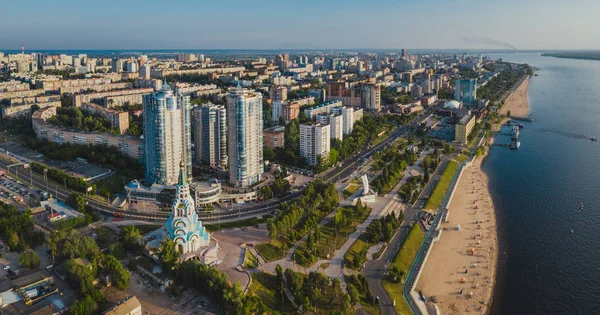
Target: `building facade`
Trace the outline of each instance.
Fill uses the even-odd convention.
[[[263,137],[264,143],[263,142],[264,147],[271,148],[279,147],[282,148],[284,147],[284,132],[285,128],[282,126],[275,126],[270,128],[265,129]]]
[[[184,161],[188,179],[192,179],[191,134],[190,101],[189,96],[175,95],[169,85],[165,83],[160,91],[143,96],[145,159],[145,178],[147,182],[165,185],[173,185],[177,183],[179,170],[178,161]]]
[[[287,102],[282,105],[282,115],[286,123],[298,117],[298,116],[300,112],[300,107],[299,103],[295,102]]]
[[[474,104],[476,99],[477,79],[457,79],[455,82],[455,100],[467,104]]]
[[[343,140],[343,120],[342,115],[336,114],[320,114],[316,116],[316,122],[322,124],[329,125],[330,129],[330,137],[333,139],[337,139],[341,141]]]
[[[227,151],[227,116],[225,107],[221,105],[205,104],[194,109],[194,157],[197,163],[202,163],[218,169],[226,169],[228,164]]]
[[[468,144],[468,137],[472,130],[475,124],[475,116],[471,115],[466,115],[461,118],[459,122],[455,126],[455,141],[464,144]]]
[[[262,103],[263,99],[261,93],[243,89],[239,86],[234,89],[227,95],[228,131],[228,138],[229,178],[230,184],[239,187],[246,187],[258,182],[261,178],[263,171],[263,124]]]
[[[335,107],[331,108],[330,112],[333,114],[342,115],[342,131],[344,135],[352,134],[354,122],[354,110],[352,107],[342,106],[337,106],[339,107]]]
[[[328,159],[330,148],[330,126],[317,123],[306,123],[300,125],[300,155],[307,160],[308,164],[318,164],[319,156],[323,159]]]

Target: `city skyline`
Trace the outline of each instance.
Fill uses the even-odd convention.
[[[404,48],[413,49],[546,49],[600,49],[599,44],[588,40],[599,30],[594,21],[594,12],[600,11],[600,3],[589,0],[582,0],[588,9],[580,10],[571,4],[553,0],[541,2],[536,0],[522,3],[515,0],[479,2],[468,0],[450,2],[433,0],[422,3],[383,1],[376,6],[356,1],[319,3],[312,1],[297,3],[266,1],[248,3],[238,1],[227,7],[214,3],[197,3],[190,1],[180,1],[177,6],[155,1],[145,2],[103,3],[101,9],[94,4],[60,0],[51,7],[41,7],[30,1],[0,1],[5,12],[11,12],[0,23],[0,49],[17,49],[23,44],[31,49],[209,49],[357,49],[362,48],[385,49]],[[559,19],[569,19],[572,27],[565,28],[553,22]],[[158,23],[151,16],[160,16],[162,22]]]

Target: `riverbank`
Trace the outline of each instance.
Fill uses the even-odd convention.
[[[529,84],[529,78],[524,80],[514,93],[509,96],[505,101],[499,112],[502,115],[506,115],[509,111],[511,117],[516,117],[523,118],[529,116],[529,107],[527,95],[527,92]]]
[[[498,244],[495,210],[488,187],[488,178],[481,168],[481,163],[484,157],[477,157],[470,166],[464,169],[448,208],[448,219],[440,225],[442,232],[439,240],[434,243],[416,288],[417,291],[421,291],[429,302],[433,296],[437,300],[436,304],[442,314],[458,314],[468,312],[485,314],[490,306],[497,266]]]

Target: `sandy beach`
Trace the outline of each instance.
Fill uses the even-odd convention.
[[[506,99],[502,107],[499,112],[502,115],[506,115],[509,110],[511,113],[511,117],[526,117],[529,113],[529,109],[527,95],[527,91],[529,84],[529,79],[525,79],[513,94]]]
[[[488,188],[488,180],[486,175],[481,169],[481,163],[484,157],[478,157],[470,167],[465,168],[456,188],[454,195],[449,206],[449,213],[447,221],[441,224],[442,233],[440,238],[433,246],[415,290],[421,290],[429,301],[432,296],[437,299],[437,306],[442,314],[462,314],[468,312],[478,314],[485,314],[491,302],[491,296],[494,284],[497,261],[497,231],[494,207]]]

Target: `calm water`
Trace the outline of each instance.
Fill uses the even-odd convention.
[[[491,56],[509,61],[529,64],[539,68],[538,76],[531,79],[529,90],[530,115],[536,119],[534,123],[526,123],[520,137],[521,149],[517,152],[501,147],[493,147],[483,166],[490,179],[490,185],[500,227],[500,264],[497,289],[494,296],[493,314],[600,314],[600,204],[599,198],[600,178],[600,143],[582,138],[594,136],[600,139],[600,62],[542,57],[538,54],[504,54]],[[506,137],[498,136],[497,142],[507,142]],[[577,208],[582,201],[585,205],[584,212]]]

